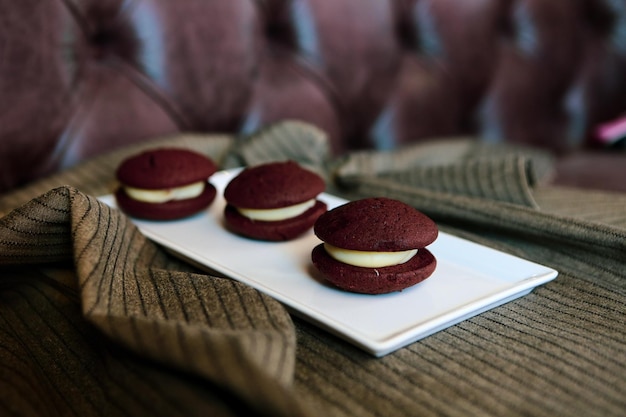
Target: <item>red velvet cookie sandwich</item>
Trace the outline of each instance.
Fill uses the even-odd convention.
[[[328,208],[324,202],[317,200],[317,196],[325,189],[324,180],[317,174],[304,168],[292,161],[268,163],[247,168],[242,171],[228,183],[224,191],[224,197],[227,203],[224,213],[224,218],[227,228],[240,235],[255,239],[271,241],[283,241],[295,238],[311,228],[316,220]]]
[[[186,149],[170,148],[160,148],[143,152],[124,160],[118,168],[116,175],[120,184],[115,194],[118,206],[125,212],[134,217],[153,220],[171,220],[186,217],[196,213],[209,206],[215,198],[216,188],[206,180],[216,171],[216,165],[211,159],[201,154]]]
[[[350,202],[331,210],[319,217],[314,226],[314,233],[324,242],[314,248],[311,255],[313,264],[328,281],[341,289],[353,292],[371,294],[379,294],[398,291],[414,285],[429,277],[436,269],[436,258],[424,247],[435,241],[438,235],[438,228],[430,218],[405,203],[390,198],[369,198]]]

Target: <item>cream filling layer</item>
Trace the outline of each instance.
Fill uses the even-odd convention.
[[[253,220],[264,221],[279,221],[295,217],[307,211],[307,210],[315,205],[316,201],[315,198],[301,203],[286,207],[271,209],[257,209],[241,208],[237,207],[237,210],[244,216]]]
[[[389,252],[363,251],[352,250],[340,248],[324,242],[324,247],[328,254],[335,259],[341,262],[355,266],[371,268],[377,268],[402,264],[413,258],[419,249],[414,249],[405,251]]]
[[[128,196],[136,200],[149,203],[162,203],[174,200],[181,200],[194,198],[202,194],[206,183],[205,181],[201,181],[187,185],[166,189],[156,189],[158,190],[136,188],[134,187],[124,186],[124,189]]]

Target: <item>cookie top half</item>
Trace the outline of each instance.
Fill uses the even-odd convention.
[[[227,202],[235,207],[255,209],[269,209],[285,207],[301,203],[314,198],[325,190],[325,182],[319,175],[302,167],[294,161],[286,161],[284,162],[273,162],[250,167],[245,169],[229,182],[224,191],[224,197]]]
[[[216,170],[216,164],[208,157],[190,150],[178,148],[160,148],[142,152],[123,161],[118,168],[116,174],[118,180],[125,185],[132,187],[147,189],[161,189],[181,186],[208,179]]]
[[[423,248],[433,242],[438,237],[438,228],[433,220],[414,208],[398,200],[380,197],[352,201],[327,212],[319,217],[314,226],[314,232],[321,240],[334,246],[346,249],[362,251],[391,252]]]

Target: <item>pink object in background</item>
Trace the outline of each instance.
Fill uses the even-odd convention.
[[[626,136],[626,115],[619,118],[600,125],[595,129],[596,137],[600,142],[607,145],[611,145],[615,143]]]

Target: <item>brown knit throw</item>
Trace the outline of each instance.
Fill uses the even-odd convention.
[[[553,416],[558,415],[623,416],[626,405],[626,195],[556,188],[540,184],[550,169],[550,158],[543,153],[504,146],[482,145],[464,138],[417,145],[392,153],[366,152],[330,159],[324,134],[307,125],[289,121],[246,138],[201,135],[164,138],[140,147],[177,144],[211,155],[224,168],[278,159],[294,159],[325,175],[331,192],[351,198],[379,195],[402,199],[430,215],[446,231],[555,268],[560,277],[524,297],[446,329],[378,360],[319,328],[292,316],[276,301],[236,281],[202,273],[176,259],[144,237],[125,215],[99,202],[96,196],[111,192],[114,170],[120,160],[140,148],[128,147],[0,197],[0,355],[0,415],[41,416],[255,416],[468,416]]]

